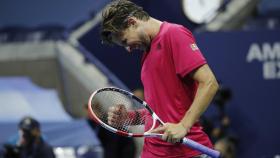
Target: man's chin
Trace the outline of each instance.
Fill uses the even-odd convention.
[[[151,51],[150,50],[150,46],[146,46],[148,47],[145,47],[144,51],[147,52]]]

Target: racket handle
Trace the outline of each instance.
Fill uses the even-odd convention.
[[[203,153],[204,154],[205,154],[214,158],[219,158],[220,156],[220,152],[212,149],[196,142],[187,138],[183,138],[181,142],[183,144],[189,147],[199,151]]]

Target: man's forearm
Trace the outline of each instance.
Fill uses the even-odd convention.
[[[192,126],[199,118],[207,108],[210,103],[215,95],[219,87],[217,82],[215,78],[207,82],[205,82],[199,83],[197,91],[193,102],[191,106],[183,118],[180,123],[182,123],[183,126],[188,129],[192,127]]]

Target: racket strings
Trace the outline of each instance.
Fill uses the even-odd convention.
[[[143,105],[131,97],[121,93],[113,91],[102,91],[98,93],[97,93],[92,100],[92,104],[91,104],[93,112],[101,121],[110,126],[122,131],[129,132],[136,131],[140,133],[144,133],[143,123],[144,125],[146,114],[145,116],[145,111],[143,111]],[[110,124],[109,117],[109,112],[112,112],[112,109],[119,109],[115,111],[116,117],[117,118],[114,122]]]

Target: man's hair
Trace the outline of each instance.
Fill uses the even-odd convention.
[[[142,7],[138,6],[134,3],[127,0],[115,0],[105,7],[105,8],[102,13],[101,35],[102,42],[110,44],[112,44],[112,34],[117,34],[129,27],[127,20],[130,16],[136,17],[138,19],[143,20],[145,21],[149,19],[149,15],[148,13],[144,11]]]

